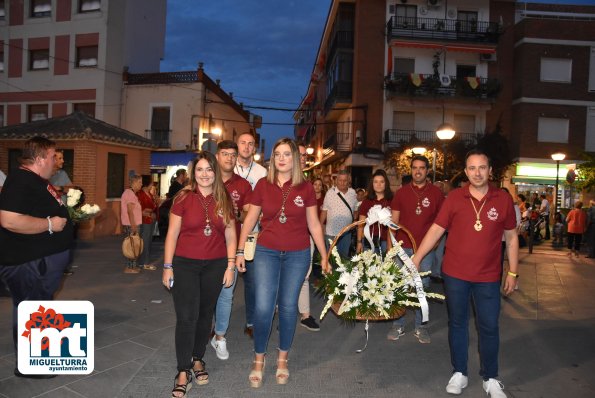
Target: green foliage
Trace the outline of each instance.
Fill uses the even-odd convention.
[[[580,176],[580,180],[578,180],[576,186],[580,189],[588,190],[592,190],[595,186],[595,153],[586,153],[586,152],[581,155],[585,162],[578,165],[577,168]]]

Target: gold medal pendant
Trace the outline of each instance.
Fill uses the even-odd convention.
[[[416,215],[420,215],[422,212],[422,210],[420,206],[419,205],[417,206],[415,211]]]
[[[282,212],[279,217],[279,222],[283,224],[286,223],[287,219],[286,215]]]
[[[474,228],[477,232],[481,231],[483,227],[480,219],[477,219],[475,223]]]
[[[204,235],[208,237],[209,236],[212,234],[212,230],[209,224],[207,224],[203,231]]]

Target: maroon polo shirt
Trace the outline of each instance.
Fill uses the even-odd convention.
[[[434,222],[438,225],[448,230],[448,235],[443,263],[443,272],[452,277],[472,282],[498,282],[502,271],[501,266],[501,246],[503,231],[516,228],[516,219],[512,197],[506,192],[498,188],[490,186],[488,192],[481,202],[472,197],[469,191],[469,185],[450,192]],[[481,231],[475,231],[476,214],[470,200],[473,200],[477,212],[484,204],[480,214],[480,218],[482,225]]]
[[[441,191],[431,183],[427,182],[423,188],[419,188],[412,184],[406,184],[396,192],[391,203],[391,210],[400,212],[399,219],[399,223],[409,230],[415,240],[417,246],[420,245],[423,238],[434,221],[444,201],[444,197]],[[397,231],[397,241],[403,241],[403,247],[408,248],[413,248],[412,244],[408,236],[403,231]],[[418,200],[421,211],[420,215],[416,214],[416,209],[418,205]]]
[[[248,200],[250,204],[258,206],[262,208],[261,233],[258,238],[258,244],[270,249],[282,251],[293,251],[302,250],[310,247],[310,238],[306,215],[306,209],[317,205],[315,194],[311,183],[306,181],[290,188],[285,204],[285,214],[288,220],[284,224],[279,221],[280,210],[283,202],[283,192],[287,192],[291,184],[291,180],[285,183],[282,188],[275,184],[269,183],[265,177],[258,182]]]
[[[367,217],[369,210],[374,206],[379,204],[382,208],[386,207],[390,208],[390,201],[384,198],[380,200],[374,199],[375,200],[365,199],[363,200],[359,208],[359,216]],[[374,223],[370,228],[370,230],[372,237],[378,237],[380,234],[380,241],[386,241],[387,235],[386,236],[387,227],[383,226],[378,223]]]
[[[182,218],[182,222],[180,232],[176,244],[175,255],[178,256],[193,259],[216,259],[226,257],[227,253],[225,235],[225,225],[222,217],[215,214],[215,208],[216,204],[212,194],[204,198],[200,192],[189,192],[184,196],[174,200],[171,210],[172,213]],[[201,198],[206,203],[210,220],[211,236],[205,236],[204,231],[206,224],[206,217],[204,208],[201,202]]]
[[[248,195],[253,191],[250,185],[245,179],[234,173],[231,178],[224,183],[227,190],[231,198],[231,199],[239,210],[242,211],[243,206],[247,203]],[[235,222],[236,228],[236,238],[239,238],[241,227],[241,223],[236,218]]]

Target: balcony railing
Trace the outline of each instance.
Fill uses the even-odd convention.
[[[437,137],[435,131],[408,130],[398,129],[389,129],[384,132],[384,144],[393,148],[399,147],[420,146],[426,145],[431,146],[436,146],[442,143]],[[471,133],[461,133],[457,132],[452,141],[460,140],[467,144],[475,144],[482,135]]]
[[[328,54],[327,53],[328,60],[332,60],[336,51],[340,49],[347,49],[352,50],[354,47],[354,35],[353,31],[340,30],[335,32],[335,34],[330,44]]]
[[[325,104],[325,115],[338,103],[350,103],[352,99],[352,81],[339,81],[334,84],[332,89],[328,95]]]
[[[399,38],[420,39],[447,41],[456,41],[475,42],[497,44],[500,33],[500,27],[498,23],[494,22],[425,18],[397,16],[392,16],[387,23],[387,39]]]
[[[326,140],[323,145],[323,148],[328,149],[332,149],[338,152],[341,151],[351,151],[353,147],[353,136],[351,132],[345,133],[341,132],[337,132],[331,134]]]
[[[144,130],[147,134],[147,138],[153,141],[155,145],[159,148],[170,148],[170,134],[172,130]]]
[[[477,77],[472,77],[458,78],[455,76],[448,76],[444,79],[445,76],[437,76],[433,74],[422,74],[394,73],[385,78],[385,89],[390,92],[399,95],[422,96],[463,97],[485,99],[493,99],[497,97],[501,87],[500,82],[496,79]]]

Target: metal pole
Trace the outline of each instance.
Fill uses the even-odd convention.
[[[443,171],[444,175],[444,179],[446,180],[448,179],[447,168],[447,164],[446,147],[446,143],[444,142],[442,143],[443,155],[444,159],[443,166],[444,170]]]
[[[554,201],[555,199],[554,212],[554,221],[556,218],[558,202],[558,198],[559,190],[558,192],[559,180],[559,166],[560,162],[558,159],[556,162],[557,167],[556,168],[556,179],[555,194]]]

